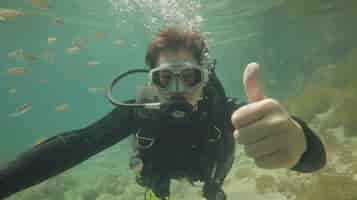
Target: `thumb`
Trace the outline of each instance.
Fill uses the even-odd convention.
[[[245,91],[245,93],[248,99],[249,103],[262,100],[264,97],[262,90],[259,83],[259,64],[255,63],[249,63],[246,67],[244,72],[243,75],[243,83]]]

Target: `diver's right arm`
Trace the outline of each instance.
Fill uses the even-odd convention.
[[[131,109],[122,109],[116,108],[109,114],[85,128],[66,132],[51,138],[40,144],[35,146],[26,152],[20,155],[18,158],[4,166],[0,166],[0,199],[4,198],[12,194],[45,180],[62,172],[86,160],[91,156],[111,146],[125,138],[135,131],[135,124],[134,115]]]

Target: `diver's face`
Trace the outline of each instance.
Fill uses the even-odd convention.
[[[188,62],[193,64],[198,65],[198,61],[195,59],[193,53],[185,49],[181,48],[177,50],[167,50],[161,51],[158,57],[158,60],[157,65],[160,66],[160,64],[169,63],[173,63]],[[194,85],[195,81],[195,79],[194,72],[187,71],[183,71],[181,79],[188,85]],[[164,85],[163,86],[167,85],[171,78],[171,74],[166,71],[160,71],[159,76],[160,85]],[[191,103],[191,104],[195,104],[200,93],[199,91],[195,91],[194,93],[184,95],[187,101]],[[180,65],[174,66],[178,68],[182,68],[182,66]]]
[[[191,52],[181,48],[176,51],[172,50],[167,50],[160,52],[158,59],[158,66],[163,63],[174,63],[187,62],[198,65],[198,63]],[[193,85],[195,80],[194,72],[189,70],[185,70],[187,71],[184,71],[181,78],[182,78],[184,82],[188,85]],[[159,76],[160,84],[164,86],[167,85],[171,78],[171,74],[167,71],[160,71]],[[179,65],[176,66],[178,69],[183,66]]]

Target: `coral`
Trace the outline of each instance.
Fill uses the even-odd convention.
[[[35,186],[16,195],[15,199],[16,198],[23,200],[34,200],[43,199],[60,200],[64,200],[65,198],[65,193],[70,190],[74,188],[78,185],[78,183],[73,177],[66,174],[62,175],[60,175],[41,183],[41,184]]]
[[[97,191],[93,189],[87,189],[89,190],[85,190],[81,192],[82,199],[89,200],[96,200],[99,195]]]
[[[271,189],[275,184],[276,186],[276,181],[274,177],[270,175],[261,175],[256,178],[256,188],[258,192],[263,193],[271,191]]]
[[[319,66],[316,69],[309,82],[307,82],[299,95],[289,97],[284,103],[291,112],[309,122],[316,114],[324,112],[330,108],[334,108],[334,112],[329,120],[325,121],[325,128],[335,128],[342,125],[347,129],[346,136],[353,136],[357,135],[355,131],[356,127],[353,114],[357,112],[357,103],[356,99],[357,95],[357,79],[354,77],[357,72],[357,48],[354,48],[344,56],[337,63]]]
[[[357,141],[351,141],[347,144],[341,142],[339,151],[335,155],[337,159],[333,160],[330,158],[328,161],[328,165],[319,171],[312,173],[303,174],[286,169],[286,173],[279,173],[277,177],[267,176],[259,176],[256,180],[256,185],[257,191],[264,193],[267,192],[279,192],[289,199],[302,200],[308,200],[312,199],[317,200],[333,200],[337,199],[346,200],[355,200],[357,196],[357,192],[355,189],[357,186],[357,178],[356,174],[357,170],[357,162],[354,161],[357,154],[350,150],[357,147]]]
[[[339,126],[343,126],[345,131],[345,136],[349,137],[353,136],[357,136],[357,124],[355,119],[355,113],[357,113],[357,100],[356,102],[357,93],[350,89],[345,89],[342,94],[339,98],[339,100],[335,106],[334,107],[333,112],[329,118],[324,122],[324,127],[327,128],[334,128]]]
[[[256,177],[256,173],[253,168],[243,167],[245,168],[240,168],[235,171],[234,176],[234,177],[238,179],[247,178],[251,178]]]
[[[336,71],[335,69],[333,72],[328,73],[329,79],[335,86],[336,87],[341,88],[345,88],[352,85],[356,86],[357,81],[355,77],[357,73],[357,67],[356,69],[357,63],[357,48],[354,48],[343,57],[340,62],[337,63]]]
[[[302,93],[297,96],[292,96],[287,99],[283,104],[285,104],[290,113],[299,117],[306,121],[310,121],[315,115],[320,113],[325,112],[330,108],[333,102],[335,94],[336,94],[336,90],[317,86],[315,85],[308,85],[303,89]]]
[[[338,139],[337,136],[338,136],[337,133],[336,129],[323,129],[319,131],[321,137],[319,138],[323,140],[323,143],[326,148],[327,154],[328,157],[335,154],[339,152],[341,148],[341,144]]]
[[[102,194],[98,196],[100,197],[96,198],[96,200],[115,200],[115,196],[111,194],[105,193]]]
[[[307,199],[306,196],[310,199],[316,199],[335,200],[335,199],[352,200],[357,197],[357,193],[355,189],[357,186],[357,182],[352,179],[347,174],[343,174],[333,173],[335,174],[327,173],[320,173],[313,182],[314,183],[309,184],[310,188],[305,190],[305,192],[297,196],[297,200],[303,199]]]

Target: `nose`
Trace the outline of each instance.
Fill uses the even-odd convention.
[[[175,93],[180,94],[183,92],[183,87],[180,82],[180,79],[175,77],[173,81],[173,91],[171,92]]]

